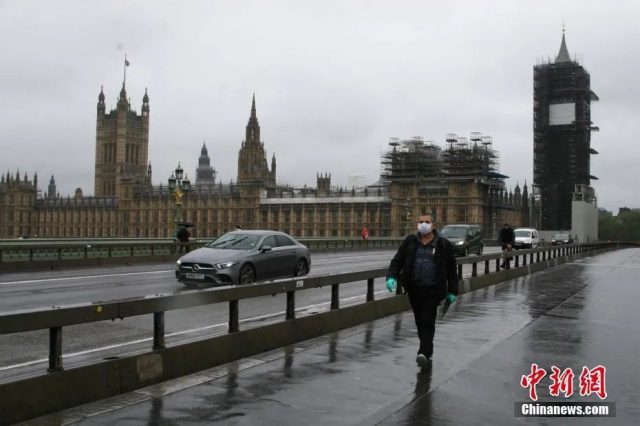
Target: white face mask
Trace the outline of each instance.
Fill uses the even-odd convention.
[[[431,232],[432,228],[432,224],[430,223],[419,223],[418,226],[418,232],[423,235],[425,235]]]

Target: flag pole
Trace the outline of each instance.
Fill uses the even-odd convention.
[[[126,54],[125,52],[124,59],[124,72],[123,85],[127,86],[126,85],[126,75],[127,61]]]

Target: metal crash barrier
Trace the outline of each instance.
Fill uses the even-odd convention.
[[[47,372],[35,378],[0,384],[0,412],[11,406],[14,411],[9,420],[13,422],[124,392],[311,338],[403,311],[409,308],[407,298],[398,287],[397,297],[374,298],[374,279],[386,276],[387,268],[298,278],[247,285],[218,287],[187,291],[180,294],[160,294],[133,299],[88,303],[11,312],[0,314],[0,335],[49,329],[49,355]],[[63,363],[63,328],[67,326],[127,318],[149,314],[153,319],[153,337],[150,351],[113,360],[103,360],[65,370]],[[638,245],[637,243],[601,242],[539,248],[511,252],[509,269],[499,267],[505,254],[501,253],[457,258],[458,274],[463,292],[604,251]],[[165,312],[220,303],[228,305],[228,332],[223,335],[184,342],[168,347],[165,341]],[[286,303],[282,321],[240,330],[240,301],[253,298],[286,293]],[[330,309],[326,312],[296,317],[296,292],[317,288],[330,288]],[[344,285],[364,285],[363,290],[363,303],[341,307],[340,302],[340,288]],[[84,385],[78,377],[104,378],[113,375],[120,377],[117,386],[103,379]],[[42,401],[22,398],[25,391],[35,389],[49,396]],[[463,275],[463,265],[471,265],[471,272]]]

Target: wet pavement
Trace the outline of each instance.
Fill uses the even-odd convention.
[[[640,249],[625,249],[583,259],[579,261],[462,295],[437,325],[434,358],[430,369],[421,370],[416,366],[417,332],[410,312],[386,318],[171,381],[141,389],[135,392],[75,408],[30,422],[35,424],[186,425],[206,424],[247,425],[446,424],[636,424],[640,418],[640,370],[637,366],[640,348],[640,311],[637,307],[640,295],[637,276],[640,272]],[[520,386],[521,376],[530,373],[532,362],[549,372],[537,387],[539,401],[602,401],[597,395],[579,396],[581,369],[601,365],[606,366],[606,402],[616,403],[616,418],[523,418],[514,416],[514,402],[529,402],[528,390]],[[574,395],[569,398],[549,396],[551,365],[574,371]]]

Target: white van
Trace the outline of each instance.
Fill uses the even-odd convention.
[[[515,238],[515,249],[537,248],[539,244],[539,235],[537,230],[533,228],[517,228],[514,230]]]

